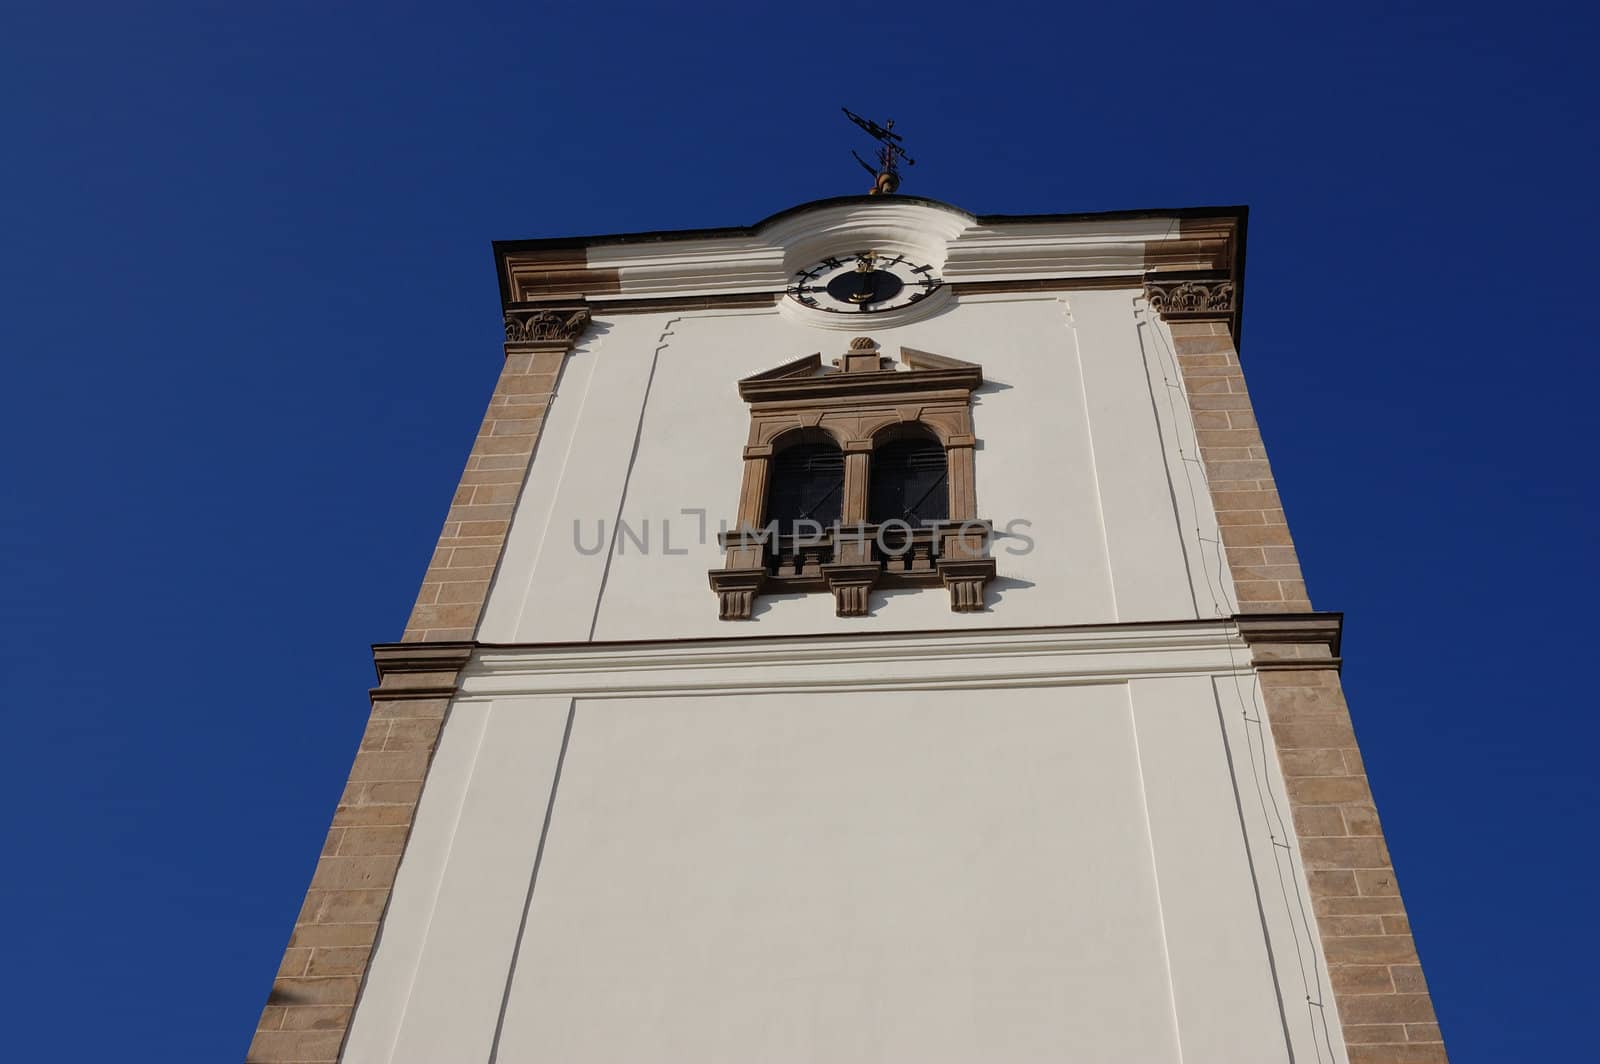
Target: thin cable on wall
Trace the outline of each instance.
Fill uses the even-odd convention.
[[[1251,764],[1251,774],[1268,830],[1278,883],[1291,924],[1302,982],[1307,991],[1305,1001],[1313,1031],[1321,1030],[1321,1041],[1313,1040],[1320,1064],[1325,1046],[1330,1057],[1336,1059],[1326,1015],[1326,994],[1322,984],[1316,937],[1302,891],[1290,889],[1283,862],[1291,876],[1296,872],[1294,848],[1289,844],[1290,833],[1270,775],[1268,740],[1265,731],[1266,712],[1257,673],[1252,669],[1250,695],[1247,700],[1239,679],[1241,662],[1235,655],[1235,628],[1230,625],[1224,630],[1234,688],[1239,702]],[[1222,607],[1228,599],[1221,575],[1226,572],[1220,530],[1214,539],[1203,535],[1198,523],[1201,510],[1195,487],[1195,468],[1210,498],[1209,475],[1198,453],[1190,456],[1172,393],[1182,389],[1182,374],[1164,331],[1152,320],[1150,333],[1155,336],[1166,401],[1177,438],[1174,442],[1182,465],[1195,521],[1193,532],[1198,543],[1212,545],[1216,564],[1215,574],[1204,562],[1203,547],[1201,568],[1215,616],[1224,620],[1231,614]],[[1249,664],[1248,645],[1240,634],[1238,649],[1245,654],[1244,666]],[[1309,972],[1305,952],[1310,951]]]

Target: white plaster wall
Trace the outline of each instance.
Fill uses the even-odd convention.
[[[346,1051],[349,1062],[822,1062],[1122,1060],[1216,1064],[1344,1059],[1307,1000],[1325,1001],[1326,976],[1303,925],[1308,906],[1274,762],[1230,627],[1184,627],[888,636],[485,652],[469,667],[441,743]]]
[[[1093,687],[1071,692],[1040,690],[983,694],[984,712],[972,712],[970,694],[954,692],[581,702],[541,874],[511,991],[499,1060],[692,1060],[697,1062],[903,1060],[1179,1059],[1167,989],[1154,876],[1147,847],[1125,844],[1145,834],[1125,687]]]
[[[571,357],[556,394],[478,635],[485,642],[573,641],[1093,623],[1208,617],[1227,612],[1231,586],[1202,546],[1214,522],[1203,486],[1184,481],[1198,474],[1186,411],[1164,381],[1164,326],[1141,312],[1140,289],[963,297],[928,319],[888,329],[861,324],[893,356],[902,344],[980,363],[987,383],[974,405],[978,512],[1001,528],[1014,519],[1026,521],[1031,550],[1019,539],[996,539],[999,573],[982,614],[954,614],[942,588],[875,592],[869,618],[836,619],[830,595],[762,596],[751,622],[720,622],[705,572],[722,564],[714,535],[737,501],[749,417],[737,380],[815,350],[830,359],[842,353],[851,333],[794,322],[774,309],[603,316]],[[647,551],[617,531],[619,520],[650,538]]]

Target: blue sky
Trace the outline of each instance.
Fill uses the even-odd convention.
[[[1316,605],[1347,611],[1345,684],[1446,1036],[1457,1064],[1587,1056],[1593,952],[1595,483],[1594,466],[1596,92],[1591,11],[1521,4],[1426,16],[1401,5],[1229,8],[1213,5],[728,5],[724,7],[201,5],[10,5],[0,16],[1,351],[8,408],[0,426],[8,485],[0,511],[0,642],[6,729],[4,902],[12,1059],[224,1060],[242,1058],[363,725],[372,642],[397,638],[498,367],[500,329],[491,239],[745,224],[805,200],[862,191],[840,105],[897,121],[919,161],[904,189],[988,214],[1248,203],[1252,208],[1244,360]]]

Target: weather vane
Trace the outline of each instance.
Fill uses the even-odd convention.
[[[878,162],[875,167],[852,149],[852,154],[856,161],[874,177],[874,184],[869,194],[891,194],[898,189],[900,182],[898,166],[902,158],[908,167],[916,163],[899,144],[904,138],[893,132],[894,120],[888,120],[881,126],[852,112],[847,108],[841,108],[851,121],[879,142],[877,156]]]

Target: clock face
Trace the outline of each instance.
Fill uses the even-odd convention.
[[[927,297],[943,284],[930,265],[915,263],[902,254],[887,256],[868,250],[844,257],[831,257],[797,272],[786,293],[803,306],[840,313],[869,313],[909,306]]]

